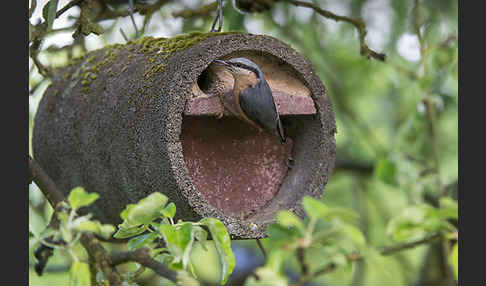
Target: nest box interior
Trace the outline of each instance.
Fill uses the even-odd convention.
[[[238,57],[245,57],[256,63],[261,69],[272,91],[287,139],[282,145],[278,137],[266,132],[260,132],[252,126],[235,116],[236,107],[233,95],[233,76],[223,67],[211,64],[201,73],[192,87],[191,97],[187,101],[183,118],[180,138],[184,160],[194,185],[210,204],[225,214],[245,219],[268,205],[279,191],[281,186],[293,164],[293,147],[296,134],[292,128],[292,122],[302,117],[309,116],[316,113],[310,90],[297,78],[296,73],[290,66],[273,55],[239,51],[225,56],[220,59],[228,59]],[[225,108],[222,107],[220,96],[224,99]]]

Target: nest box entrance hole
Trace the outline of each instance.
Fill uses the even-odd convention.
[[[269,204],[278,192],[292,165],[293,155],[293,146],[297,132],[293,123],[299,121],[299,117],[315,114],[316,110],[308,88],[301,82],[293,68],[275,56],[252,51],[244,52],[240,51],[220,58],[225,59],[237,57],[245,57],[256,63],[262,70],[267,81],[271,88],[287,137],[286,143],[282,144],[275,135],[264,132],[260,132],[225,109],[223,110],[219,96],[222,95],[227,106],[236,110],[233,95],[233,76],[222,67],[211,64],[200,74],[193,86],[191,95],[186,104],[180,137],[182,145],[184,159],[190,176],[195,187],[211,205],[226,214],[243,218],[259,212],[263,207]],[[222,111],[224,116],[217,118]]]

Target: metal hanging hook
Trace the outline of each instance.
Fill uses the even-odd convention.
[[[217,14],[212,24],[212,26],[210,32],[220,32],[222,29],[223,22],[222,9],[222,4],[223,0],[218,0]],[[218,24],[218,29],[215,29],[216,22],[220,22]]]

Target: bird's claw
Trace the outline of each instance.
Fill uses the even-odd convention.
[[[217,113],[216,115],[216,119],[218,119],[218,120],[222,118],[224,115],[224,110],[222,111]]]
[[[292,169],[294,166],[295,162],[293,158],[291,157],[289,157],[289,158],[285,160],[285,163],[288,168],[288,169]]]

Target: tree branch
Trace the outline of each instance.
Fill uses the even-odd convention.
[[[380,254],[386,256],[394,254],[398,252],[416,247],[421,245],[434,243],[440,240],[443,234],[439,233],[434,234],[419,240],[411,242],[401,243],[391,245],[382,247],[379,250]],[[304,275],[298,280],[291,286],[299,286],[304,284],[312,280],[321,275],[331,272],[335,270],[337,266],[335,263],[330,263],[310,274]],[[357,261],[365,258],[358,252],[353,253],[349,253],[346,257],[348,261]],[[450,240],[457,240],[457,237],[454,237]]]
[[[32,16],[34,11],[35,11],[37,4],[37,0],[31,0],[31,6],[29,10],[29,20]]]
[[[173,12],[172,15],[174,17],[180,17],[185,19],[190,18],[195,16],[204,17],[209,16],[212,11],[216,10],[218,4],[217,1],[203,6],[199,8],[193,10],[189,9],[181,10],[183,11]]]
[[[257,238],[256,240],[257,244],[261,251],[264,259],[264,262],[268,261],[267,260],[267,254],[265,248],[264,249],[263,245],[259,239]]]
[[[370,175],[373,173],[374,167],[374,163],[363,162],[341,158],[337,157],[339,158],[336,158],[335,166],[334,170],[335,172],[340,170],[345,171],[351,171],[363,174],[364,175]]]
[[[301,268],[301,272],[303,276],[307,276],[309,273],[309,267],[306,261],[305,260],[305,249],[302,247],[298,247],[297,250],[297,257]]]
[[[83,1],[84,0],[74,0],[70,2],[56,12],[56,18],[60,17],[62,14],[71,8],[77,5]]]
[[[132,251],[126,251],[114,253],[111,254],[110,257],[111,266],[114,266],[132,261],[140,264],[144,266],[153,270],[154,272],[163,277],[174,282],[177,282],[177,273],[165,265],[153,259],[150,255],[150,248],[143,247]]]
[[[142,15],[147,15],[152,14],[156,11],[160,9],[163,5],[169,2],[171,0],[160,0],[153,4],[150,4],[143,5],[138,4],[134,5],[134,8],[133,13],[139,13]],[[130,10],[122,11],[105,10],[99,17],[96,21],[99,21],[121,17],[126,17],[130,15]]]
[[[383,247],[380,250],[380,254],[385,255],[391,255],[397,252],[404,250],[409,249],[425,244],[429,244],[437,241],[441,239],[442,234],[438,233],[437,233],[419,240],[411,242],[405,243],[401,243]]]
[[[33,158],[29,154],[29,171],[28,178],[29,184],[34,181],[47,199],[54,209],[61,201],[65,201],[65,198],[62,192],[59,190],[54,182]]]
[[[282,1],[290,3],[296,6],[311,8],[316,12],[325,18],[332,19],[336,21],[342,21],[347,22],[355,26],[359,33],[360,47],[360,51],[361,55],[365,56],[369,59],[371,57],[381,61],[386,61],[386,54],[376,52],[369,48],[365,41],[365,37],[367,33],[366,25],[362,19],[357,19],[339,15],[333,13],[327,10],[325,10],[316,5],[312,3],[295,0],[280,0]]]
[[[109,282],[109,285],[122,285],[123,281],[122,277],[116,270],[111,267],[110,256],[104,248],[98,241],[94,235],[87,233],[83,233],[80,240],[81,243],[86,250],[89,256],[90,267],[92,275],[98,273],[94,270],[100,269]],[[96,277],[92,277],[92,281],[96,281]],[[97,285],[96,284],[92,282],[93,285]]]
[[[158,274],[176,283],[177,273],[167,267],[167,266],[152,259],[148,248],[143,248],[132,251],[109,254],[99,242],[95,235],[88,233],[83,233],[80,240],[81,243],[88,253],[90,261],[90,267],[101,269],[106,278],[108,279],[111,285],[122,285],[123,280],[121,276],[113,267],[124,262],[133,261],[151,269]],[[36,183],[51,205],[56,209],[60,202],[65,201],[65,197],[52,180],[34,159],[29,154],[29,169],[28,178],[29,184],[33,181]],[[52,255],[52,248],[46,246],[39,250],[39,257],[45,257],[42,264],[42,269],[44,268],[48,258]],[[59,223],[55,212],[50,223],[50,227],[57,228]]]
[[[59,203],[66,200],[62,192],[58,188],[54,182],[34,159],[29,154],[29,172],[28,176],[29,184],[34,181],[55,210],[55,212],[52,217],[49,226],[54,228],[58,227],[59,222],[56,214],[58,209]],[[118,273],[109,268],[109,256],[104,248],[98,242],[95,236],[91,234],[85,233],[81,235],[81,242],[83,246],[88,252],[92,266],[97,264],[104,274],[109,280],[111,285],[121,285],[122,279]],[[47,262],[47,260],[52,254],[52,248],[45,246],[41,246],[36,251],[36,257],[41,259],[38,267],[41,274]],[[49,240],[50,238],[45,239]]]

